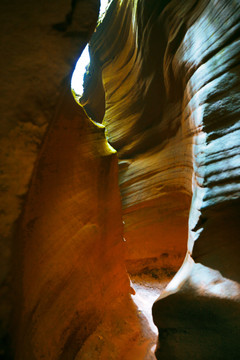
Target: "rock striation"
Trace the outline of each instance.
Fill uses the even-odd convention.
[[[0,307],[0,357],[21,360],[56,359],[95,360],[153,360],[151,330],[140,327],[144,322],[143,315],[131,301],[129,281],[124,262],[125,257],[128,272],[138,278],[151,274],[155,281],[158,273],[175,271],[183,265],[153,305],[153,319],[159,331],[156,358],[164,360],[209,359],[237,360],[239,356],[240,310],[239,232],[238,221],[240,207],[239,184],[239,106],[240,70],[239,65],[240,5],[238,0],[112,0],[105,17],[99,24],[90,41],[91,64],[85,77],[85,91],[80,100],[91,120],[75,102],[70,91],[69,73],[96,26],[99,0],[37,2],[18,0],[1,0],[1,40],[5,54],[0,60],[2,76],[1,113],[1,161],[0,184],[2,213],[0,253],[1,260]]]
[[[19,224],[15,258],[16,282],[15,289],[16,303],[13,321],[16,328],[16,359],[74,359],[87,338],[93,333],[111,309],[128,297],[129,283],[124,264],[120,196],[118,186],[118,168],[116,151],[110,147],[105,139],[103,126],[97,126],[89,120],[84,111],[76,104],[68,87],[66,87],[66,95],[63,99],[50,130],[44,142],[32,180],[25,208]]]
[[[2,55],[0,59],[0,76],[1,80],[0,109],[1,116],[0,129],[0,211],[1,217],[0,228],[0,356],[7,360],[9,351],[9,318],[12,306],[11,285],[15,274],[12,273],[12,254],[16,244],[15,235],[15,225],[24,205],[35,163],[46,131],[54,116],[64,80],[71,72],[83,48],[88,40],[96,25],[99,4],[97,0],[81,1],[81,17],[77,11],[78,24],[73,20],[71,27],[64,32],[55,29],[54,25],[62,22],[71,8],[71,0],[36,1],[14,0],[10,1],[4,0],[0,2],[0,41]]]
[[[36,1],[14,0],[10,1],[4,0],[0,4],[0,27],[1,35],[0,40],[2,55],[0,61],[0,76],[1,80],[0,111],[1,115],[0,130],[0,212],[1,216],[0,227],[0,357],[5,359],[9,358],[11,340],[9,324],[9,319],[12,308],[12,282],[15,275],[12,270],[13,252],[16,245],[15,234],[16,222],[24,206],[34,166],[43,139],[49,124],[52,122],[63,86],[67,86],[64,80],[71,72],[82,50],[94,29],[97,21],[99,4],[98,0],[81,0],[81,10],[77,9],[70,26],[66,31],[60,31],[56,29],[55,25],[63,22],[71,7],[71,0]]]
[[[168,37],[176,37],[176,42],[181,43],[181,30],[173,29],[164,21],[156,23],[156,16],[163,16],[167,20],[166,14],[161,15],[163,2],[121,2],[113,1],[102,23],[92,37],[90,45],[92,60],[85,86],[86,90],[81,100],[86,110],[97,121],[103,120],[109,142],[118,151],[120,174],[120,181],[125,229],[124,234],[127,245],[128,270],[134,271],[140,260],[153,267],[160,263],[163,267],[179,267],[186,253],[188,219],[192,190],[191,184],[192,178],[192,137],[187,128],[183,128],[181,107],[183,99],[182,85],[180,78],[172,86],[172,74],[163,72],[173,60],[174,54],[168,43]],[[102,83],[99,83],[95,64],[101,64]],[[99,95],[103,104],[96,104],[96,86],[100,95],[105,90],[105,96]],[[105,105],[104,119],[100,119],[97,114],[101,114]],[[188,11],[193,11],[192,6],[188,5]],[[180,6],[172,10],[177,13]],[[167,36],[161,36],[166,32]]]
[[[239,182],[240,171],[239,130],[239,23],[240,5],[238,1],[152,1],[113,1],[106,17],[91,40],[92,64],[100,64],[103,82],[99,86],[100,99],[104,99],[103,88],[105,93],[105,111],[103,119],[96,115],[96,121],[103,120],[109,142],[119,152],[120,182],[127,247],[127,262],[130,272],[137,268],[140,260],[145,260],[144,266],[174,266],[187,249],[187,254],[182,267],[153,307],[154,320],[159,329],[159,345],[155,356],[160,359],[208,359],[212,358],[227,359],[237,359],[240,352],[238,342],[240,327],[239,246],[238,214],[240,209]],[[95,87],[97,74],[87,79],[85,94],[81,101],[92,114],[102,114],[103,104],[93,104],[90,89]]]

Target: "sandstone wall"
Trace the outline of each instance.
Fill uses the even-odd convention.
[[[126,1],[121,3],[114,0],[102,24],[98,28],[90,42],[93,61],[90,70],[93,74],[86,83],[86,91],[81,100],[87,111],[99,121],[98,115],[104,104],[95,104],[93,100],[95,96],[91,93],[91,89],[97,86],[101,95],[103,89],[95,74],[95,63],[101,64],[102,81],[105,92],[105,113],[103,120],[108,140],[118,152],[120,172],[120,185],[125,226],[124,234],[127,246],[128,269],[134,271],[140,259],[150,266],[155,266],[159,263],[164,267],[179,267],[185,255],[187,240],[187,226],[192,190],[191,182],[192,178],[192,134],[187,126],[183,127],[182,110],[183,95],[181,77],[174,79],[170,69],[174,55],[173,46],[169,44],[169,39],[179,45],[184,34],[180,22],[173,27],[168,22],[168,14],[160,15],[165,2],[134,2]],[[186,12],[194,13],[192,4],[188,3]],[[172,11],[177,12],[181,9],[179,4]],[[160,20],[156,22],[158,15]]]
[[[85,113],[75,102],[67,86],[66,93],[59,108],[56,118],[47,134],[32,181],[25,208],[18,229],[18,237],[15,246],[15,282],[16,300],[13,323],[16,328],[16,359],[74,359],[86,340],[95,330],[112,307],[126,298],[129,291],[129,284],[124,265],[122,231],[121,206],[118,184],[118,167],[116,153],[105,140],[103,127],[98,127],[88,119]]]
[[[105,92],[106,110],[103,121],[106,126],[109,142],[118,150],[120,170],[120,186],[124,211],[125,233],[128,249],[127,257],[131,271],[137,259],[148,258],[164,266],[168,255],[168,266],[187,249],[187,255],[181,269],[154,306],[153,313],[155,322],[159,329],[159,345],[156,356],[160,359],[207,359],[212,358],[237,359],[239,355],[238,339],[239,335],[239,233],[238,229],[239,197],[239,1],[137,1],[126,1],[119,3],[113,2],[111,10],[91,42],[94,59],[101,64],[102,80]],[[93,115],[99,113],[99,104],[95,108],[88,93],[82,98],[86,108],[90,107]],[[89,88],[93,87],[94,77],[89,82]]]
[[[43,357],[61,359],[112,358],[139,359],[143,344],[132,306],[128,298],[129,286],[123,262],[123,234],[126,240],[128,269],[132,272],[156,267],[177,269],[187,254],[182,267],[153,307],[154,320],[159,330],[159,342],[156,356],[160,359],[239,359],[239,233],[238,229],[239,193],[239,2],[224,0],[159,1],[155,0],[113,1],[106,16],[91,40],[92,61],[85,93],[81,100],[92,119],[105,123],[107,139],[119,153],[119,178],[123,212],[124,235],[121,220],[120,198],[118,193],[116,157],[109,149],[100,127],[96,127],[73,101],[69,90],[69,82],[63,82],[96,24],[98,1],[79,1],[72,24],[61,23],[70,8],[70,1],[32,2],[3,0],[1,4],[1,37],[3,52],[0,62],[2,71],[1,172],[2,209],[1,236],[1,356],[7,357],[7,335],[13,298],[12,330],[15,341],[15,357],[24,360]],[[53,122],[40,152],[40,145],[48,125]],[[14,225],[23,209],[17,232],[14,237]],[[56,107],[61,89],[65,89],[56,114]],[[138,341],[138,350],[133,349],[130,344]]]
[[[77,59],[95,27],[98,13],[99,1],[81,1],[81,12],[76,12],[77,20],[64,32],[57,31],[53,25],[63,22],[71,7],[71,0],[45,1],[3,0],[0,4],[0,36],[1,50],[0,66],[1,80],[0,111],[1,115],[0,130],[0,161],[1,165],[0,176],[0,211],[1,215],[0,228],[0,332],[0,356],[7,357],[5,350],[9,341],[7,335],[8,331],[9,317],[11,310],[11,295],[9,291],[14,275],[11,271],[12,251],[16,244],[14,233],[14,225],[20,214],[25,201],[25,196],[29,188],[30,179],[40,146],[48,125],[53,119],[58,101],[63,85],[63,80],[71,73]]]

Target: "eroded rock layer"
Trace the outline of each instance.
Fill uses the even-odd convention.
[[[240,3],[225,1],[214,2],[210,1],[194,24],[187,32],[181,45],[177,50],[176,57],[185,70],[186,80],[184,107],[190,121],[190,128],[199,130],[194,134],[193,157],[193,196],[189,221],[189,236],[188,249],[196,263],[188,255],[179,273],[168,287],[162,297],[154,306],[154,316],[160,332],[160,346],[158,350],[159,358],[168,359],[169,354],[172,359],[184,359],[188,356],[201,359],[214,357],[221,359],[238,359],[240,350],[238,341],[240,330],[240,288],[239,281],[240,271],[238,257],[240,247],[238,229],[238,216],[240,209],[239,184],[239,100],[239,43],[240,27],[239,23]],[[173,307],[180,317],[174,319],[171,316],[165,321],[172,312]]]
[[[0,335],[2,339],[0,357],[7,358],[6,340],[11,302],[9,286],[13,277],[12,293],[15,300],[12,315],[13,349],[17,360],[49,359],[148,360],[153,359],[151,333],[141,330],[139,323],[140,314],[129,299],[129,284],[124,265],[123,236],[125,237],[127,265],[130,272],[148,272],[149,268],[176,269],[188,250],[182,267],[153,306],[153,319],[159,330],[159,341],[156,355],[157,359],[239,359],[239,234],[238,230],[239,198],[239,1],[216,0],[113,0],[104,19],[93,36],[90,49],[92,58],[82,101],[91,118],[105,123],[107,140],[118,150],[122,209],[117,181],[118,172],[116,156],[105,141],[103,128],[94,124],[74,102],[69,90],[69,82],[63,85],[66,91],[39,155],[30,187],[29,182],[42,138],[54,112],[62,81],[94,28],[99,4],[97,0],[71,2],[75,10],[69,13],[71,1],[33,2],[2,0],[1,20],[4,55],[1,59],[3,74],[1,102],[4,117],[1,123],[2,166],[1,171],[2,212],[1,233],[1,274]],[[16,238],[12,239],[13,225],[22,210]],[[10,271],[11,249],[14,268]],[[124,226],[123,232],[121,212],[123,208]]]
[[[129,291],[129,284],[124,265],[120,195],[118,188],[118,169],[116,153],[107,143],[104,136],[104,129],[90,122],[83,110],[75,102],[68,88],[67,93],[60,107],[61,112],[56,114],[56,120],[52,125],[44,144],[32,182],[23,216],[20,221],[18,244],[16,244],[16,300],[14,323],[17,328],[16,359],[74,359],[82,345],[93,332],[112,308],[126,299]]]
[[[181,10],[181,5],[172,4],[163,12],[166,4],[163,2],[113,1],[103,22],[98,28],[91,41],[92,66],[90,68],[91,75],[85,85],[86,91],[81,101],[92,116],[101,113],[103,105],[94,103],[96,89],[91,96],[91,90],[97,86],[101,95],[103,89],[96,76],[95,63],[101,65],[102,81],[105,92],[105,113],[103,121],[106,126],[107,137],[114,148],[118,151],[120,171],[120,186],[124,211],[125,237],[127,244],[127,258],[131,269],[139,259],[152,259],[153,264],[160,263],[164,266],[179,266],[186,252],[188,216],[192,190],[191,184],[192,176],[192,134],[188,126],[183,124],[182,113],[183,94],[182,87],[182,79],[179,75],[173,81],[172,65],[175,47],[179,45],[184,34],[180,19],[173,25],[171,18]],[[193,3],[187,3],[185,11],[196,16],[199,10],[194,8]]]
[[[1,49],[0,68],[1,87],[0,92],[0,112],[1,116],[0,127],[0,245],[0,357],[7,359],[9,350],[9,316],[12,308],[11,285],[15,274],[11,271],[12,257],[12,251],[15,246],[15,223],[23,208],[34,166],[46,130],[54,115],[64,80],[72,70],[79,56],[95,27],[98,15],[99,0],[81,0],[72,21],[65,30],[59,31],[62,23],[71,9],[71,0],[43,0],[39,1],[29,0],[1,0],[0,5],[0,45]]]
[[[137,260],[147,258],[158,264],[176,264],[173,259],[184,253],[188,242],[188,252],[182,267],[154,307],[154,320],[159,329],[159,346],[157,352],[158,359],[214,358],[237,359],[239,355],[239,304],[240,296],[239,279],[240,273],[238,257],[240,248],[239,241],[238,220],[240,208],[239,183],[240,170],[239,143],[239,106],[240,70],[239,65],[240,5],[238,1],[137,1],[113,1],[106,17],[91,41],[92,63],[100,64],[105,95],[105,114],[103,119],[109,141],[119,152],[120,186],[124,211],[125,233],[128,249],[127,257],[130,271],[137,265]],[[104,104],[95,105],[88,90],[94,87],[96,74],[86,82],[86,92],[82,100],[86,108],[90,107],[92,115],[101,114]],[[99,86],[100,94],[104,90]]]

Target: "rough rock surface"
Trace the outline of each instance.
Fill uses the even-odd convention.
[[[177,253],[182,254],[188,238],[188,252],[182,268],[154,305],[154,320],[159,329],[159,345],[156,356],[160,359],[185,359],[189,357],[196,359],[237,359],[240,354],[238,340],[240,331],[239,244],[238,220],[240,209],[239,182],[240,173],[239,142],[239,83],[240,72],[239,63],[240,5],[238,1],[154,1],[114,1],[107,17],[91,41],[93,61],[101,65],[102,81],[105,93],[106,109],[103,120],[110,143],[118,150],[120,170],[120,186],[124,210],[125,232],[128,248],[127,260],[137,260],[146,257],[159,265],[166,255],[170,265]],[[93,116],[102,113],[103,104],[94,105],[89,91],[82,100]],[[96,75],[88,79],[87,88],[92,89],[96,83]],[[134,261],[129,261],[131,271],[134,267]],[[100,94],[104,90],[99,86]]]

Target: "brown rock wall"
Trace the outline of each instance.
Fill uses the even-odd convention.
[[[159,329],[159,342],[156,356],[160,359],[239,359],[239,243],[238,239],[239,187],[239,2],[226,0],[166,1],[149,0],[113,1],[108,12],[91,40],[92,62],[82,102],[92,119],[105,123],[107,139],[119,153],[119,179],[122,202],[127,264],[131,271],[139,270],[141,266],[175,268],[179,266],[188,248],[188,252],[182,267],[153,307],[154,320]],[[14,331],[16,358],[30,360],[42,358],[60,359],[113,358],[147,358],[146,349],[150,346],[149,337],[142,336],[134,309],[128,298],[129,286],[123,262],[122,221],[117,182],[117,160],[105,140],[102,128],[94,125],[74,102],[69,91],[69,83],[62,83],[96,24],[98,1],[79,1],[71,24],[52,25],[62,21],[70,8],[70,2],[28,2],[3,0],[1,4],[1,37],[4,53],[0,61],[2,80],[1,165],[2,216],[1,229],[1,332],[4,346],[11,304],[9,285],[13,274],[15,303],[12,321]],[[57,101],[62,85],[66,91],[40,153],[29,191],[29,183],[42,139],[55,111]],[[12,239],[14,224],[24,206],[16,238]],[[14,269],[10,273],[10,258],[14,259]],[[7,356],[2,347],[0,356]]]
[[[48,125],[52,121],[64,80],[72,70],[77,59],[96,24],[99,2],[94,0],[81,1],[82,16],[86,20],[73,24],[71,29],[61,32],[54,30],[53,25],[62,22],[72,6],[70,0],[47,1],[3,0],[0,4],[0,44],[1,48],[0,69],[1,86],[0,93],[0,111],[1,115],[0,130],[0,212],[1,216],[0,227],[0,337],[0,357],[7,357],[5,351],[8,341],[6,336],[11,308],[11,301],[9,290],[14,274],[11,273],[12,251],[16,244],[14,233],[14,225],[21,212],[39,149]],[[82,17],[78,15],[78,21]]]
[[[76,355],[88,336],[90,336],[110,310],[115,298],[120,304],[123,297],[127,298],[129,284],[124,265],[120,195],[118,188],[118,170],[116,153],[108,145],[104,136],[104,130],[91,123],[84,112],[75,102],[69,89],[63,100],[42,148],[18,231],[17,245],[15,257],[16,281],[16,304],[13,322],[16,327],[16,359],[73,359]]]
[[[101,63],[103,84],[105,89],[106,109],[104,119],[110,143],[118,150],[120,170],[120,186],[124,211],[125,233],[128,248],[127,259],[138,260],[147,257],[166,264],[164,255],[169,254],[169,266],[177,252],[182,255],[188,239],[188,253],[181,269],[154,306],[154,318],[159,330],[160,344],[157,353],[159,359],[213,358],[236,359],[239,355],[238,337],[239,331],[239,282],[239,236],[238,225],[239,203],[239,41],[239,3],[235,1],[153,1],[117,2],[113,2],[112,14],[116,14],[114,22],[107,18],[91,41],[94,58]]]
[[[174,60],[174,48],[179,45],[184,33],[183,21],[177,18],[177,24],[173,28],[171,18],[180,11],[180,4],[164,9],[167,2],[142,2],[113,2],[108,13],[91,40],[91,51],[93,55],[92,69],[95,63],[101,64],[102,80],[105,91],[105,113],[103,121],[109,142],[118,150],[120,171],[120,186],[124,211],[123,216],[125,224],[125,236],[127,247],[127,259],[133,261],[146,258],[154,258],[161,263],[163,253],[168,257],[168,265],[179,267],[186,251],[188,218],[192,189],[191,185],[192,177],[192,132],[182,119],[182,104],[183,100],[182,81],[179,76],[174,79],[174,87],[170,91],[173,81],[172,64]],[[99,113],[104,105],[94,107],[90,89],[97,85],[94,76],[86,81],[86,90],[82,102],[90,114]],[[191,14],[197,13],[193,3],[188,2],[184,11]],[[99,94],[104,90],[99,86]]]
[[[210,1],[200,16],[188,30],[175,56],[176,74],[179,66],[185,74],[184,81],[186,85],[184,95],[184,118],[189,121],[190,129],[196,129],[193,141],[193,195],[189,220],[189,233],[188,250],[194,260],[188,255],[181,269],[155,304],[153,309],[155,322],[159,328],[159,346],[156,356],[162,359],[183,359],[190,357],[202,359],[215,357],[221,359],[237,359],[239,355],[239,343],[238,345],[240,311],[239,300],[240,296],[239,277],[239,262],[236,257],[239,252],[238,218],[239,208],[239,187],[238,183],[239,173],[238,99],[239,87],[239,4],[227,1],[215,2]]]

